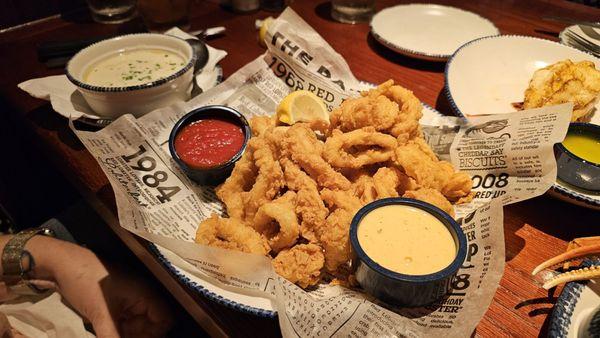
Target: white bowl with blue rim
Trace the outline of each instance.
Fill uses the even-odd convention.
[[[480,38],[467,43],[457,50],[447,63],[445,74],[445,87],[448,100],[457,115],[468,118],[473,116],[514,112],[513,103],[523,101],[525,91],[535,71],[562,60],[569,59],[575,62],[587,60],[595,63],[596,69],[600,69],[600,59],[577,49],[548,40],[528,36],[508,35],[500,35]],[[595,209],[600,209],[600,194],[580,188],[558,179],[549,192],[553,196],[571,203]],[[600,99],[589,122],[600,126]]]
[[[168,106],[177,102],[184,102],[190,98],[192,88],[193,68],[196,57],[190,44],[184,40],[170,35],[147,33],[125,35],[101,41],[82,50],[69,61],[66,70],[67,77],[77,88],[85,100],[99,117],[113,119],[128,113],[138,117],[157,108]],[[152,81],[134,85],[124,86],[99,86],[86,83],[85,75],[94,64],[115,54],[134,49],[154,49],[165,50],[178,56],[184,61],[169,75]]]

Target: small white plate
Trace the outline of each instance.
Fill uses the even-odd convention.
[[[575,62],[585,60],[593,61],[600,70],[600,59],[571,47],[548,40],[525,36],[503,35],[502,36],[486,37],[469,42],[460,48],[447,63],[445,75],[448,100],[458,116],[466,117],[487,114],[500,114],[516,111],[511,103],[523,101],[524,93],[534,72],[538,69],[562,60],[569,59]],[[557,180],[549,192],[551,195],[571,203],[595,209],[600,209],[600,195],[567,184]],[[600,100],[590,122],[600,125]]]
[[[568,31],[575,33],[600,46],[600,28],[589,27],[589,26],[572,25],[572,26],[567,27],[559,33],[559,38],[561,43],[565,45],[571,46],[577,48],[576,46],[571,45],[569,39],[565,33]]]
[[[499,31],[492,22],[474,13],[452,7],[430,4],[409,4],[386,8],[375,15],[371,22],[371,34],[382,44],[399,53],[423,59],[437,61],[445,61],[462,45],[477,38],[499,34]]]

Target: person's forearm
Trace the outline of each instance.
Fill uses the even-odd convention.
[[[88,250],[68,242],[53,238],[41,235],[36,235],[26,243],[25,248],[31,255],[34,261],[34,268],[31,270],[30,277],[36,279],[56,281],[56,274],[62,264],[79,257],[73,257],[73,255],[95,255]],[[14,235],[2,235],[0,238],[0,253],[2,253],[6,244]],[[2,265],[0,263],[0,277],[4,273]]]

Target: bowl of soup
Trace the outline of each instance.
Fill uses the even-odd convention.
[[[193,67],[196,57],[190,44],[183,39],[163,34],[142,33],[126,35],[101,41],[82,50],[69,61],[66,70],[67,78],[77,86],[78,91],[97,115],[106,118],[115,118],[126,113],[130,113],[138,117],[155,109],[188,100],[191,94],[193,77]]]
[[[428,203],[408,198],[386,198],[369,203],[357,212],[352,221],[350,228],[350,242],[357,257],[356,280],[366,292],[387,303],[400,306],[415,307],[429,304],[443,297],[451,287],[451,282],[466,257],[467,241],[462,229],[452,217],[440,209]]]
[[[554,149],[557,163],[557,176],[562,181],[585,190],[596,192],[600,192],[600,126],[589,123],[571,123],[564,141],[555,145]]]

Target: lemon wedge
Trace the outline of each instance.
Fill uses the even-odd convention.
[[[287,95],[279,104],[276,111],[277,120],[284,124],[291,125],[297,122],[304,122],[323,121],[329,124],[329,114],[327,108],[322,99],[317,96],[313,93],[305,90],[298,90]]]
[[[274,19],[271,17],[267,17],[267,18],[263,20],[259,30],[259,43],[262,47],[266,47],[266,44],[264,40],[265,40],[266,34],[270,25],[273,21]]]

